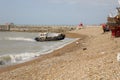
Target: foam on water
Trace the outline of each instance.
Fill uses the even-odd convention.
[[[28,41],[35,42],[35,40],[31,38],[18,37],[6,37],[8,38],[4,38],[8,40],[12,40],[23,41]]]
[[[9,54],[0,56],[0,65],[5,65],[3,66],[8,65],[16,64],[20,63],[25,62],[39,56],[43,54],[46,54],[52,52],[57,49],[64,47],[64,46],[69,44],[77,40],[78,40],[78,38],[65,44],[60,45],[62,46],[59,46],[55,45],[57,46],[52,46],[52,47],[48,49],[48,48],[43,50],[43,51],[38,52],[40,51],[33,53],[28,52],[16,54]]]
[[[24,62],[29,60],[35,57],[37,57],[41,54],[33,53],[21,53],[21,54],[7,55],[0,56],[0,65],[5,65],[19,63]]]

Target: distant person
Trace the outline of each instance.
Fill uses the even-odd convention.
[[[105,28],[106,26],[107,25],[103,24],[102,25],[103,32],[105,32]]]
[[[104,33],[109,31],[109,26],[105,24],[102,24],[103,31]]]

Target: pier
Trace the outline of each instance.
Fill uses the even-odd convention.
[[[15,25],[12,24],[8,25],[0,25],[0,31],[11,31],[24,32],[64,32],[76,29],[76,26],[74,25]]]

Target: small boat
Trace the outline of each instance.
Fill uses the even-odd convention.
[[[35,37],[35,40],[38,41],[52,41],[63,40],[65,38],[65,34],[59,33],[50,33],[46,32],[48,33],[39,33],[38,37]]]

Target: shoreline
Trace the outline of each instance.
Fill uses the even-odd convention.
[[[71,52],[71,49],[67,50],[68,48],[67,47],[69,46],[71,48],[75,47],[74,48],[76,47],[76,42],[80,42],[83,38],[84,39],[85,35],[84,38],[83,35],[78,34],[69,32],[67,33],[65,33],[67,37],[72,38],[80,38],[64,46],[53,51],[46,54],[41,55],[37,57],[34,59],[21,63],[13,65],[2,67],[0,69],[0,74],[4,72],[10,71],[15,69],[18,68],[23,67],[21,66],[26,66],[39,61],[40,62],[45,60],[48,59],[58,56],[60,56],[68,52]],[[64,53],[63,53],[61,53],[61,49],[62,51],[63,52],[64,49]],[[81,44],[80,46],[82,46]]]
[[[120,80],[120,65],[118,61],[117,60],[117,56],[119,52],[120,54],[120,38],[115,38],[111,37],[111,32],[109,32],[103,33],[102,27],[85,27],[85,28],[78,30],[70,31],[70,33],[65,35],[72,37],[81,37],[79,40],[68,45],[49,54],[43,55],[36,59],[32,61],[22,64],[18,65],[8,69],[7,68],[6,72],[4,68],[3,73],[1,72],[0,76],[0,80]]]

